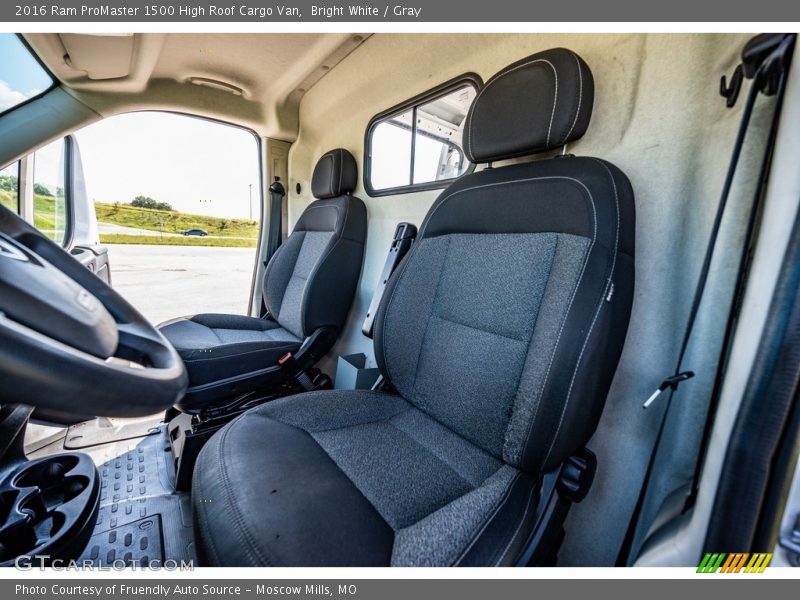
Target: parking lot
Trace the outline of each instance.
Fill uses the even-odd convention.
[[[207,312],[246,314],[255,258],[255,248],[200,247],[144,245],[108,245],[113,287],[155,324],[178,316]]]

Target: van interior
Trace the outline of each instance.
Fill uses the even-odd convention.
[[[800,63],[792,60],[795,34],[473,33],[361,33],[274,34],[26,33],[14,38],[53,82],[0,113],[0,168],[18,163],[17,206],[0,205],[0,564],[15,565],[22,557],[158,568],[170,561],[211,566],[698,566],[705,552],[770,553],[772,565],[800,565],[799,389],[800,183]],[[261,220],[247,314],[198,313],[151,324],[114,286],[114,264],[99,238],[75,132],[105,118],[138,111],[181,113],[245,128],[259,138]],[[30,155],[58,138],[65,140],[65,219],[59,240],[45,234],[31,216]]]

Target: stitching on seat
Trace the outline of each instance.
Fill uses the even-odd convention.
[[[456,465],[451,464],[444,456],[436,452],[434,448],[429,447],[413,436],[407,431],[393,422],[396,418],[404,414],[405,412],[390,417],[389,421],[392,426],[412,438],[416,443],[424,448],[433,455],[446,464],[471,486],[474,490],[485,482],[485,478],[478,486],[472,484],[461,472]],[[444,428],[447,428],[437,420],[420,409],[416,409],[430,419]],[[486,454],[483,450],[473,444],[464,438],[448,429],[454,435],[459,438],[466,441],[483,453]],[[502,467],[503,463],[492,456],[487,454],[498,463],[498,469]]]
[[[458,190],[445,197],[437,204],[433,206],[430,213],[424,220],[417,238],[419,242],[414,244],[411,250],[404,260],[385,310],[381,330],[381,344],[384,357],[384,363],[389,382],[393,380],[390,372],[389,363],[386,359],[386,337],[385,332],[387,319],[401,281],[421,244],[425,237],[425,230],[438,210],[457,196],[464,193],[486,188],[497,187],[520,183],[538,181],[561,180],[570,181],[582,188],[588,196],[593,209],[595,236],[596,234],[596,216],[593,196],[587,186],[577,179],[567,176],[539,176],[500,182],[489,183]]]
[[[506,448],[508,441],[508,434],[518,409],[518,405],[525,401],[521,398],[520,389],[525,369],[531,351],[533,339],[536,333],[536,327],[541,311],[541,300],[533,324],[533,328],[530,335],[527,340],[527,346],[522,368],[517,378],[513,402],[511,409],[511,414],[506,427],[501,454],[505,461]],[[551,260],[547,276],[547,283],[543,292],[542,301],[547,292],[552,274],[553,267],[561,241],[561,234],[556,234],[555,242]],[[538,409],[538,403],[536,408]]]
[[[591,243],[587,249],[578,280],[573,290],[568,305],[561,322],[555,344],[554,344],[545,374],[542,385],[537,395],[537,400],[525,440],[521,448],[520,463],[522,461],[538,416],[542,394],[547,384],[556,352],[559,346],[564,327],[578,290],[584,276],[586,267],[597,237],[597,219],[595,202],[590,190],[581,182],[572,178],[565,179],[571,179],[583,187],[587,194],[591,203],[593,219],[593,233]]]
[[[471,491],[475,490],[476,486],[471,483],[465,476],[432,448],[428,447],[419,440],[414,437],[408,432],[402,429],[392,422],[392,419],[399,415],[395,415],[386,420],[386,423],[393,428],[404,435],[414,443],[436,459],[455,474],[458,478],[462,480]],[[441,506],[445,506],[454,500],[451,500]],[[434,513],[438,508],[433,511]]]
[[[554,65],[549,60],[540,58],[519,65],[507,71],[498,74],[483,87],[478,94],[473,102],[473,107],[472,114],[474,114],[478,102],[486,89],[492,84],[517,70],[539,62],[543,62],[549,65],[553,70],[555,82],[555,86],[553,104],[546,143],[549,147],[550,134],[554,118],[555,110],[557,105],[558,91],[558,80],[557,71]],[[472,149],[473,129],[474,119],[470,119],[469,128],[468,144],[469,148],[469,154],[474,157]]]
[[[527,340],[506,335],[485,329],[464,323],[450,318],[435,314],[432,314],[430,318],[437,319],[470,329],[512,341],[526,344]]]
[[[547,385],[556,353],[558,349],[563,332],[564,327],[567,321],[578,290],[580,288],[591,251],[593,247],[596,234],[595,232],[593,239],[585,254],[580,274],[575,286],[574,287],[567,308],[562,317],[557,337],[552,349],[547,368],[541,386],[536,395],[536,402],[533,413],[524,442],[520,450],[521,453],[519,459],[521,463],[524,458],[525,451],[530,442],[530,438],[537,422],[542,396]]]
[[[208,544],[213,559],[215,564],[219,565],[220,563],[219,553],[217,552],[215,542],[207,521],[209,521],[208,512],[205,505],[201,503],[197,508],[201,513],[205,515],[206,519],[198,518],[197,520],[201,530],[201,538],[204,537]],[[201,498],[207,496],[204,492],[203,476],[199,471],[195,478],[198,489]]]
[[[236,537],[241,541],[245,542],[242,546],[253,564],[258,561],[252,559],[255,558],[262,563],[266,563],[269,566],[274,566],[270,560],[266,559],[251,538],[232,491],[232,487],[229,480],[227,471],[224,467],[224,448],[225,442],[229,433],[233,428],[233,423],[229,426],[224,428],[221,433],[221,437],[218,446],[218,466],[224,491],[234,519],[234,523],[237,527],[232,528],[235,534],[242,533]]]
[[[342,177],[343,172],[344,154],[342,149],[340,149],[338,155],[339,153],[339,159],[340,165],[339,169],[340,173],[339,174],[338,193],[341,193],[341,189]]]
[[[436,289],[434,293],[429,314],[421,340],[415,363],[414,375],[411,390],[411,398],[415,399],[416,386],[419,370],[419,365],[426,337],[428,333],[430,322],[434,315],[433,312],[438,299],[440,289],[444,271],[449,257],[450,250],[452,246],[452,238],[447,237],[447,246],[439,273]]]
[[[386,338],[385,332],[386,324],[391,306],[400,283],[410,263],[416,249],[421,244],[415,244],[404,260],[395,284],[383,315],[383,319],[381,325],[381,348],[384,358],[383,362],[385,367],[388,381],[392,381],[392,377],[389,368],[389,363],[386,359],[386,346],[385,342]]]
[[[531,177],[512,180],[495,182],[463,188],[452,193],[443,198],[440,203],[434,206],[422,225],[421,232],[424,233],[424,231],[436,212],[443,206],[459,195],[464,193],[486,188],[494,187],[498,187],[520,183],[537,181],[560,180],[570,181],[581,187],[589,197],[594,207],[593,196],[585,184],[579,180],[572,177],[561,175],[545,176]],[[413,245],[412,251],[417,246]]]
[[[570,384],[565,402],[563,406],[557,429],[553,437],[547,454],[542,464],[543,467],[551,453],[559,434],[565,413],[570,400],[572,391],[579,367],[598,316],[603,306],[607,291],[610,283],[613,279],[619,242],[619,227],[620,217],[618,193],[615,181],[613,175],[606,165],[601,161],[593,159],[604,168],[611,181],[614,192],[616,212],[616,225],[614,251],[610,270],[596,310],[588,332],[586,336],[579,356],[574,368]]]
[[[512,544],[521,530],[527,516],[536,487],[532,486],[527,500],[525,509],[519,522],[512,536],[501,555],[495,563],[495,566],[499,566],[507,554],[510,549]]]
[[[573,56],[576,62],[579,79],[579,88],[577,108],[573,122],[570,128],[562,140],[561,145],[565,143],[567,139],[572,132],[577,122],[580,113],[582,102],[583,88],[582,67],[578,58],[574,53]]]
[[[272,268],[275,262],[275,258],[280,252],[286,248],[286,243],[282,243],[277,249],[269,261],[266,268],[262,285],[263,291],[263,299],[268,312],[279,326],[278,320],[281,306],[274,307],[270,306],[269,296],[268,292],[270,287],[270,277],[272,273]],[[292,236],[296,233],[303,236],[303,240],[300,241],[300,247],[297,252],[298,259],[307,230],[295,230],[292,232]],[[282,305],[286,289],[286,285],[281,295],[280,304]],[[273,313],[272,308],[277,308]],[[289,238],[285,241],[288,242]]]
[[[328,244],[327,250],[317,263],[316,261],[313,269],[308,276],[308,280],[313,280],[320,267],[340,244],[344,238],[344,227],[347,222],[349,214],[350,202],[345,202],[345,214],[341,223],[342,227],[342,231],[337,233],[339,226],[339,207],[332,204],[337,210],[337,221],[336,226],[333,232],[334,236]],[[304,287],[300,310],[300,317],[301,333],[305,336],[305,325],[306,301],[308,282]]]
[[[479,530],[473,537],[468,546],[464,549],[456,560],[451,564],[455,565],[459,564],[465,557],[490,524],[507,501],[513,488],[520,476],[518,471],[508,484],[504,493],[498,500],[490,516]]]

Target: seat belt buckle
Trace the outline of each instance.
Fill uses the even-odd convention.
[[[695,373],[691,371],[685,371],[674,375],[663,380],[662,382],[656,390],[643,404],[643,408],[647,409],[666,389],[677,390],[680,383],[694,377]]]

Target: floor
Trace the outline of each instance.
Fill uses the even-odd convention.
[[[179,316],[208,312],[247,314],[255,257],[255,248],[245,248],[138,245],[108,245],[111,268],[112,285],[119,292],[154,324]]]
[[[128,565],[157,567],[165,565],[165,561],[175,561],[176,565],[196,560],[191,513],[190,492],[175,492],[172,455],[165,425],[159,422],[160,416],[143,419],[114,419],[108,431],[109,442],[81,448],[70,430],[31,425],[26,436],[27,455],[31,460],[66,451],[77,451],[89,454],[97,466],[100,477],[100,504],[92,538],[78,561],[82,564],[89,562],[98,567],[124,563]],[[116,439],[137,428],[141,431],[149,429],[151,434],[133,438]]]

